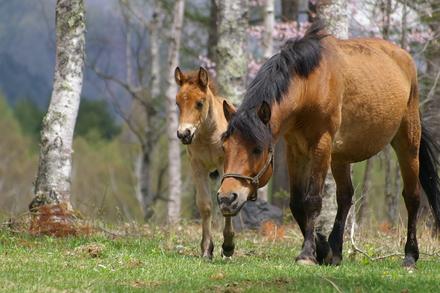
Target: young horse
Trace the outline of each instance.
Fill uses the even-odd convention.
[[[190,163],[191,170],[196,189],[196,203],[202,218],[202,227],[201,256],[212,260],[213,246],[211,231],[211,216],[212,202],[209,187],[209,178],[218,179],[223,172],[224,153],[221,149],[221,135],[227,128],[227,123],[223,110],[223,103],[232,109],[233,105],[226,100],[216,96],[217,86],[202,67],[198,72],[191,72],[184,75],[177,66],[175,70],[175,81],[181,87],[176,97],[176,103],[180,111],[179,125],[177,132],[178,137],[186,147]],[[224,241],[222,248],[222,257],[228,257],[232,256],[234,248],[233,238],[234,234],[231,217],[225,216]]]
[[[413,59],[407,52],[388,42],[373,38],[359,38],[347,40],[340,40],[326,34],[322,22],[316,22],[303,37],[287,41],[283,49],[264,64],[249,88],[242,104],[235,113],[225,104],[224,111],[229,121],[228,129],[223,136],[223,149],[225,153],[224,174],[217,198],[223,215],[232,216],[239,212],[245,202],[256,195],[257,188],[265,185],[273,172],[272,153],[275,142],[282,136],[286,142],[286,151],[291,193],[290,208],[304,236],[302,251],[295,261],[301,264],[331,263],[338,266],[342,260],[343,235],[347,214],[352,203],[353,188],[350,173],[350,163],[365,160],[376,154],[390,142],[397,155],[404,184],[403,195],[408,214],[408,228],[403,267],[414,267],[419,255],[416,233],[416,223],[419,204],[419,183],[427,193],[436,221],[440,223],[440,200],[438,168],[438,148],[421,122],[418,105],[417,74]],[[322,189],[329,165],[336,181],[338,210],[332,231],[327,242],[324,236],[315,233],[315,219],[320,214]]]

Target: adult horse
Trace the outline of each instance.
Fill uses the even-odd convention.
[[[406,51],[384,40],[373,38],[362,38],[339,40],[325,33],[322,21],[311,26],[303,38],[292,39],[286,42],[283,49],[264,64],[247,90],[243,103],[235,113],[225,103],[224,110],[229,122],[228,130],[223,134],[223,149],[225,153],[224,174],[217,198],[222,214],[229,217],[237,214],[245,202],[256,195],[257,189],[267,183],[273,171],[272,161],[273,145],[282,136],[286,142],[286,156],[290,181],[290,207],[304,237],[302,251],[296,259],[299,264],[313,264],[322,263],[338,265],[342,262],[343,234],[347,215],[352,203],[353,188],[350,173],[350,163],[357,162],[370,158],[390,143],[397,154],[404,185],[403,195],[408,215],[408,228],[403,267],[414,267],[419,255],[416,233],[416,222],[420,199],[419,194],[420,183],[427,194],[437,222],[440,222],[439,177],[437,172],[439,148],[433,141],[420,118],[418,104],[417,74],[413,59]],[[333,228],[328,240],[322,235],[315,233],[315,221],[321,210],[321,198],[323,185],[329,166],[336,181],[338,209]]]
[[[213,247],[211,228],[211,217],[212,203],[210,191],[209,177],[215,181],[223,172],[223,166],[224,154],[221,149],[221,135],[227,128],[227,121],[223,112],[223,103],[232,109],[232,104],[226,100],[216,96],[217,92],[217,85],[203,68],[196,72],[190,72],[183,74],[177,66],[175,70],[175,81],[180,86],[180,90],[176,96],[176,103],[180,111],[179,124],[177,132],[178,137],[186,147],[190,163],[191,170],[196,189],[196,201],[202,220],[201,256],[212,260]],[[234,233],[231,216],[225,216],[224,237],[224,242],[222,246],[222,256],[230,256],[234,246],[233,241]]]

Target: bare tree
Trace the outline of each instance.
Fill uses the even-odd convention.
[[[143,6],[135,6],[135,2],[128,0],[118,0],[120,11],[123,19],[125,39],[125,57],[126,61],[125,78],[119,77],[114,74],[102,70],[97,66],[98,57],[89,65],[95,73],[106,81],[107,91],[114,107],[118,113],[124,120],[130,131],[134,135],[140,146],[140,150],[135,161],[135,169],[137,185],[136,192],[140,207],[145,219],[150,219],[154,214],[154,205],[160,197],[159,191],[153,193],[152,171],[153,158],[155,145],[163,131],[163,120],[160,116],[160,66],[159,61],[161,57],[160,50],[161,43],[159,35],[163,22],[163,13],[160,0],[154,0],[152,9],[148,6],[149,14],[143,13]],[[114,92],[123,89],[130,99],[130,107],[127,111],[124,107],[124,102],[119,93]],[[116,90],[113,89],[113,84],[117,85]],[[138,38],[133,41],[132,36]]]
[[[174,69],[178,66],[179,56],[180,40],[183,22],[184,10],[184,0],[176,0],[173,12],[173,25],[170,32],[168,53],[167,70],[167,86],[165,94],[166,96],[166,110],[167,126],[168,148],[169,199],[168,204],[168,218],[171,224],[177,222],[180,216],[181,190],[181,169],[180,146],[180,142],[176,135],[176,133],[178,126],[178,117],[175,103],[175,99],[177,92],[177,88],[174,77]]]
[[[43,121],[43,127],[41,133],[40,156],[33,201],[29,204],[30,209],[44,205],[53,204],[67,203],[68,209],[72,209],[70,201],[71,193],[71,167],[72,143],[75,124],[79,106],[82,87],[85,58],[85,9],[83,0],[58,0],[56,7],[56,60],[53,91],[48,111]]]
[[[216,0],[218,11],[218,40],[216,48],[217,68],[217,80],[220,86],[219,95],[229,100],[235,105],[239,104],[246,89],[248,68],[247,39],[248,17],[248,0]]]

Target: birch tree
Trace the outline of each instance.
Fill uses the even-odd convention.
[[[80,96],[82,87],[85,57],[85,9],[83,0],[58,0],[56,7],[56,59],[53,90],[48,111],[43,121],[40,146],[40,155],[33,200],[29,205],[30,209],[44,205],[53,204],[67,203],[68,209],[72,209],[70,201],[71,191],[71,162],[73,134],[80,101]]]
[[[342,39],[348,39],[348,33],[347,10],[347,4],[346,0],[319,0],[317,3],[317,7],[318,17],[327,24],[326,31],[336,37]],[[329,169],[325,182],[322,197],[322,206],[321,213],[317,221],[317,230],[327,234],[332,230],[328,223],[332,223],[336,215],[337,210],[336,199],[336,184],[330,170]]]
[[[248,17],[248,0],[216,0],[218,11],[218,40],[216,50],[217,70],[217,81],[220,86],[219,95],[229,100],[235,105],[239,104],[243,96],[247,86],[248,60],[247,39]]]
[[[178,127],[178,119],[177,110],[175,104],[175,99],[177,92],[177,88],[174,77],[174,69],[178,66],[179,58],[180,39],[182,30],[184,10],[184,0],[176,0],[173,12],[173,23],[169,37],[169,43],[167,63],[166,96],[166,114],[167,126],[168,148],[169,191],[168,212],[168,217],[171,224],[177,222],[180,216],[181,192],[181,169],[180,146],[180,142],[176,135],[176,131]]]
[[[347,8],[347,0],[318,0],[316,6],[317,4],[317,11],[319,19],[323,19],[326,24],[326,31],[336,37],[342,39],[348,39],[348,31]]]
[[[273,47],[274,43],[273,38],[273,33],[275,25],[274,4],[275,0],[265,0],[264,5],[264,26],[262,43],[263,53],[262,53],[264,61],[267,61],[273,54]]]

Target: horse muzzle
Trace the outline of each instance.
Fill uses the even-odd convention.
[[[234,192],[227,193],[223,193],[219,191],[217,194],[217,201],[221,212],[222,212],[223,216],[236,216],[240,211],[246,201],[246,196],[243,196],[238,193]]]
[[[195,134],[196,133],[187,128],[182,131],[180,130],[177,131],[177,136],[181,141],[184,145],[187,145],[192,143],[194,139]]]

